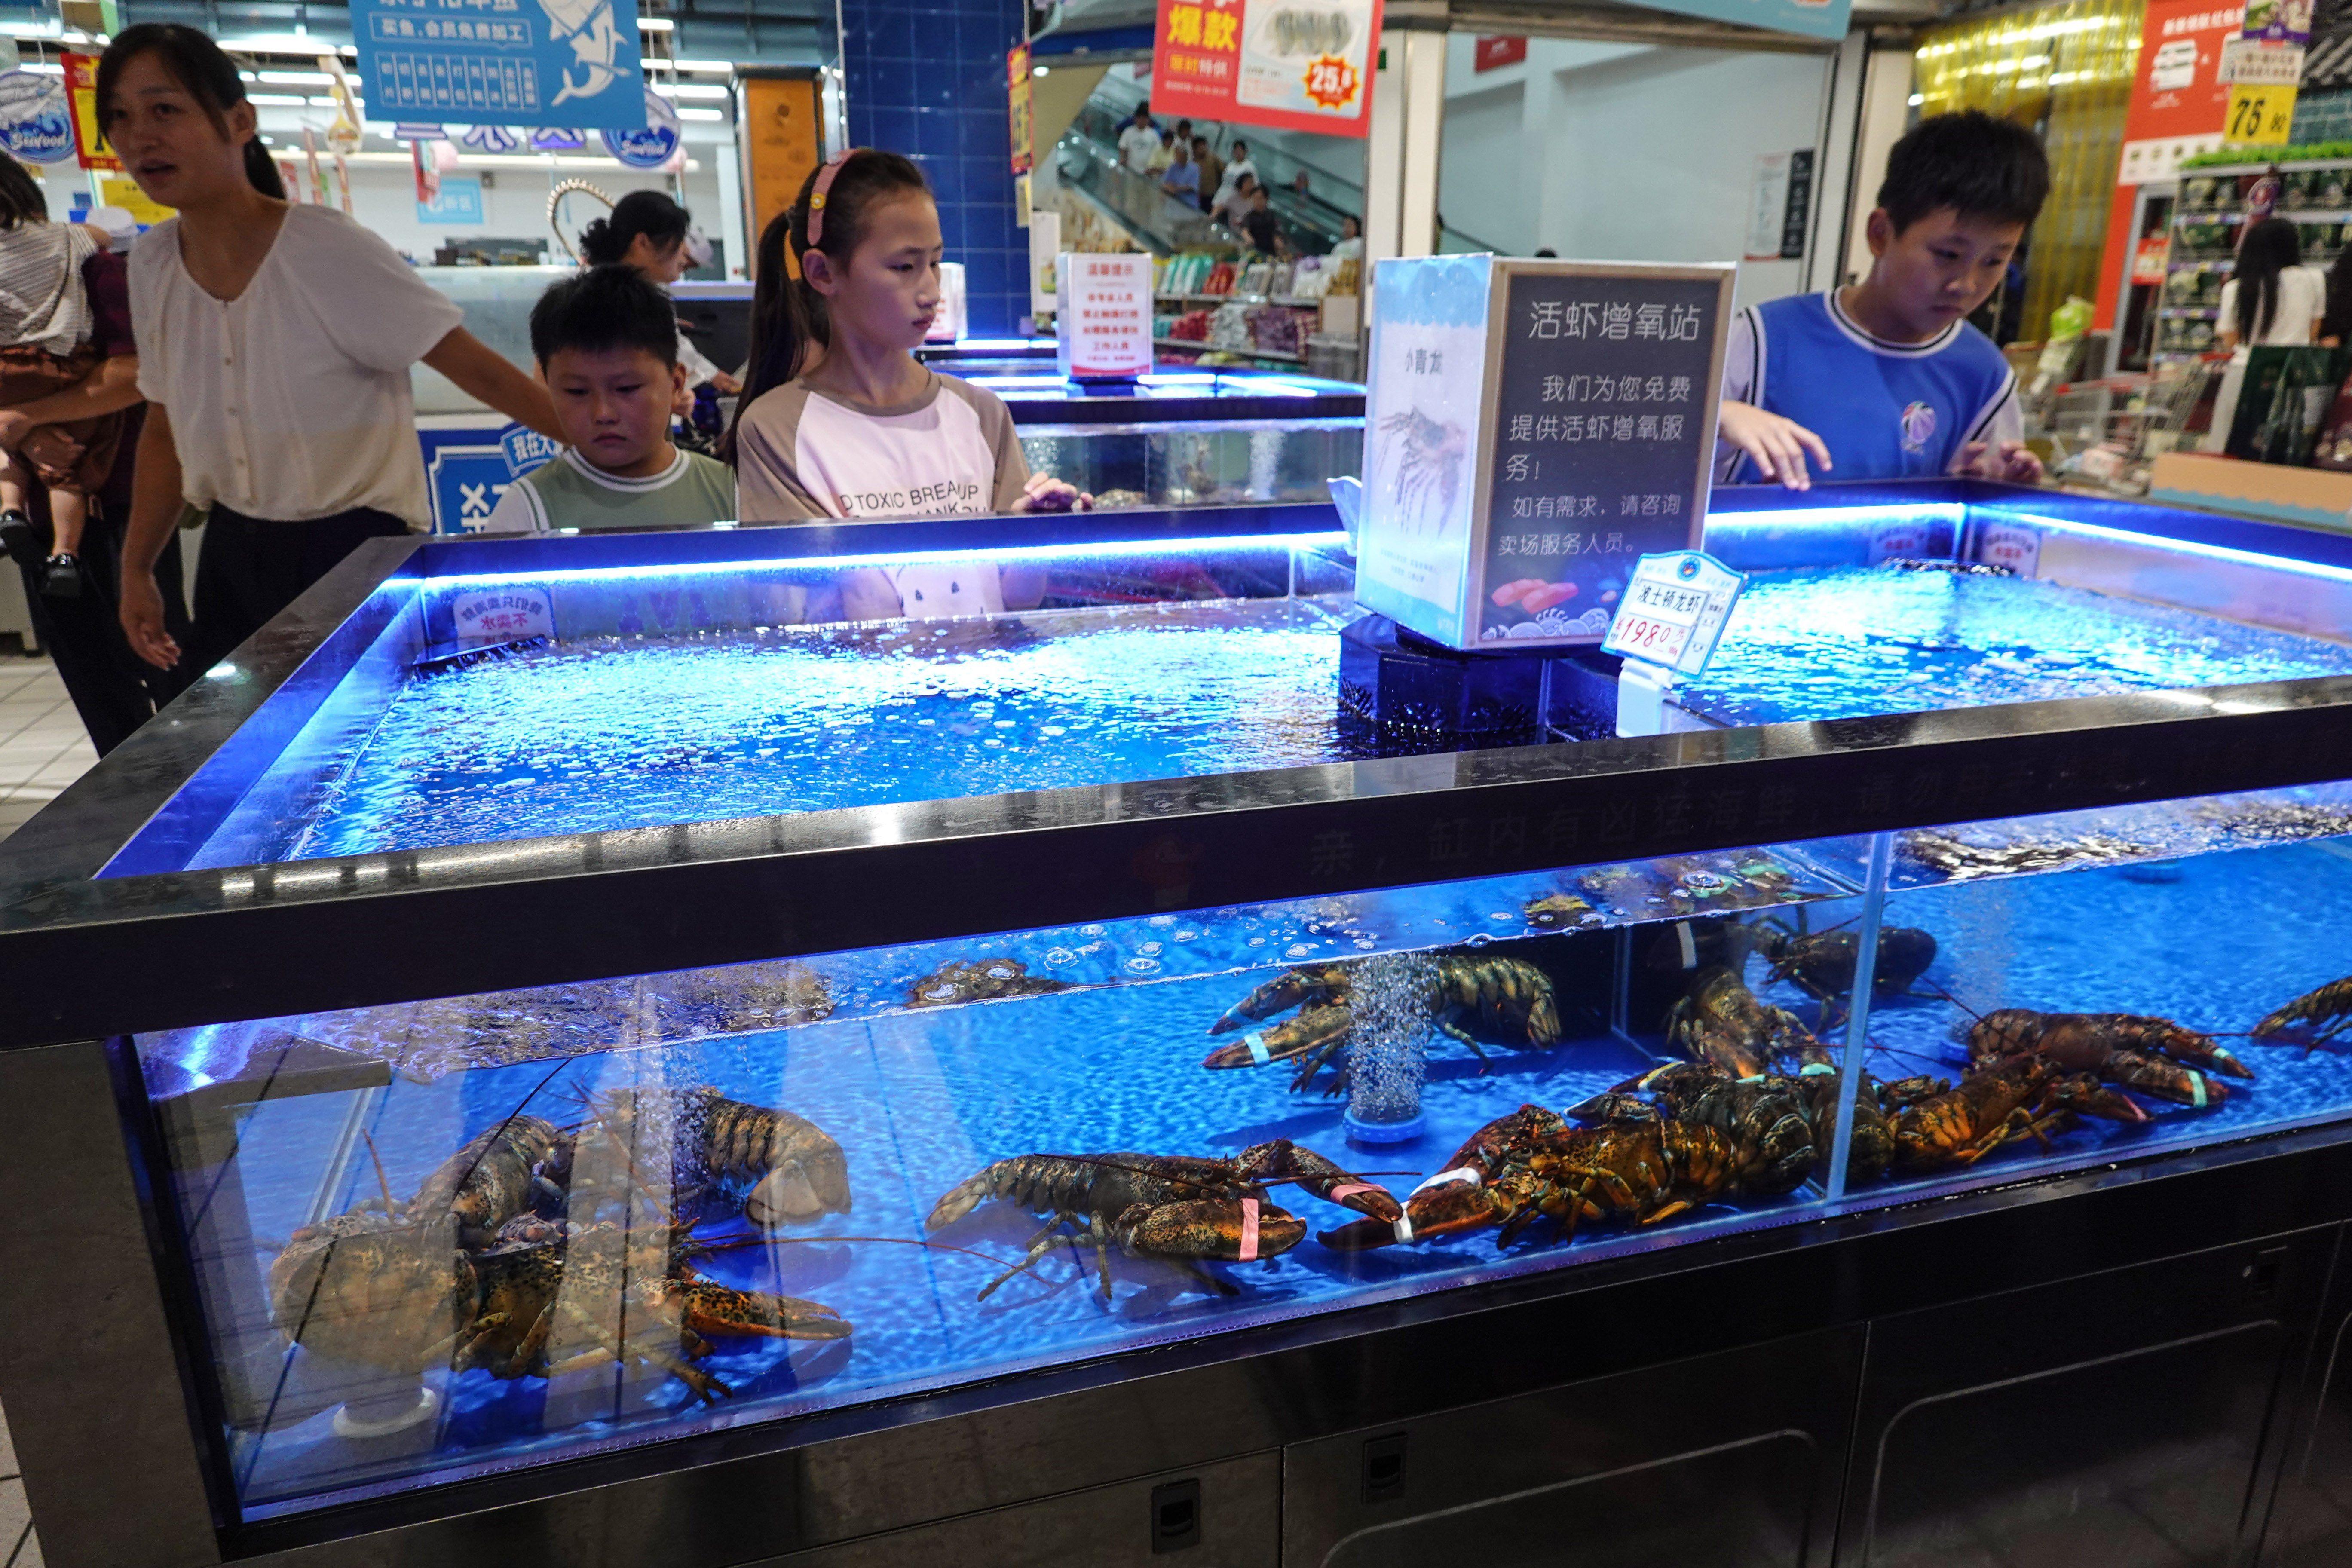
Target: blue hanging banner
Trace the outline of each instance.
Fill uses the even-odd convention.
[[[520,126],[560,125],[610,131],[634,131],[646,124],[635,10],[618,11],[614,0],[352,0],[352,19],[370,114],[378,118],[452,119]]]
[[[661,168],[676,153],[682,138],[682,123],[670,103],[649,88],[644,90],[644,123],[642,128],[627,132],[604,131],[601,137],[609,154],[627,167],[648,170]]]
[[[0,75],[0,149],[23,162],[46,165],[71,160],[76,153],[70,111],[61,79],[16,69]]]

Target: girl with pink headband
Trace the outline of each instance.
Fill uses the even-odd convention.
[[[914,360],[940,301],[941,231],[934,201],[919,168],[897,153],[857,148],[813,172],[795,204],[770,223],[759,248],[749,374],[729,444],[745,523],[794,523],[831,518],[899,518],[1072,510],[1092,503],[1067,483],[1029,472],[1006,406],[989,391],[934,372]],[[1032,607],[1043,595],[1042,574],[984,565],[856,571],[843,585],[845,614],[854,618],[903,615],[930,617]]]

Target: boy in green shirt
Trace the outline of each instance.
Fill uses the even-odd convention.
[[[685,384],[672,306],[661,290],[626,265],[597,267],[549,287],[530,318],[533,350],[569,446],[558,457],[511,485],[482,525],[484,532],[540,532],[708,524],[738,515],[733,470],[708,457],[678,450],[667,438],[670,412]]]

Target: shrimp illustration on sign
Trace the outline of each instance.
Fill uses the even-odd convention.
[[[575,58],[586,68],[583,79],[575,82],[566,69],[562,88],[550,107],[560,105],[574,98],[595,98],[621,78],[616,61],[625,41],[616,26],[611,0],[538,0],[551,25],[554,39],[567,40]]]
[[[1442,535],[1449,530],[1467,449],[1467,437],[1461,426],[1433,419],[1415,407],[1389,416],[1381,423],[1382,433],[1392,438],[1397,454],[1391,492],[1401,520],[1410,526],[1426,527]]]

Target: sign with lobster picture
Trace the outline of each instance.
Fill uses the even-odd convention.
[[[1357,597],[1420,636],[1465,652],[1599,645],[1643,557],[1698,547],[1709,493],[1717,408],[1735,270],[1727,265],[1680,266],[1445,257],[1382,260],[1376,269]]]

